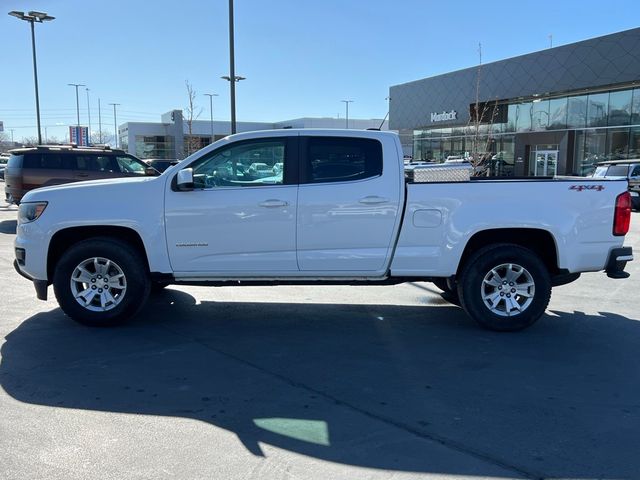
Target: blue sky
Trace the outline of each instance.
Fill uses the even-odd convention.
[[[478,42],[482,44],[484,63],[548,48],[551,33],[554,46],[637,27],[638,0],[580,1],[522,1],[334,0],[235,0],[236,74],[247,77],[237,87],[237,115],[239,121],[277,121],[306,116],[344,116],[343,99],[352,99],[350,118],[382,118],[387,112],[386,98],[390,86],[478,64]],[[218,78],[228,73],[228,0],[106,0],[0,0],[0,31],[3,44],[0,81],[0,117],[7,133],[13,127],[15,139],[35,135],[35,113],[29,25],[5,14],[12,10],[40,10],[56,17],[54,21],[36,27],[42,121],[51,135],[63,138],[68,124],[75,124],[75,90],[67,83],[85,83],[90,89],[92,125],[97,130],[97,97],[101,97],[103,126],[113,132],[112,102],[119,103],[118,124],[128,121],[159,121],[159,115],[174,108],[184,108],[187,102],[185,79],[190,81],[198,94],[197,102],[203,109],[201,119],[209,119],[209,100],[203,93],[219,93],[213,104],[216,119],[229,119],[228,83]],[[87,124],[86,93],[81,92],[81,124]]]

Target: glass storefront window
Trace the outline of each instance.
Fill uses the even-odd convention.
[[[588,174],[595,169],[595,163],[602,161],[607,160],[606,153],[606,130],[602,129],[596,129],[594,130],[587,130],[585,136],[585,146],[583,164],[583,170],[588,172]]]
[[[640,88],[633,89],[631,120],[631,124],[640,124]]]
[[[629,125],[630,121],[632,102],[632,90],[625,90],[623,91],[611,92],[609,97],[608,120],[608,124],[611,126]]]
[[[593,172],[592,168],[591,163],[587,164],[585,162],[585,131],[580,130],[576,131],[575,140],[574,155],[575,161],[574,168],[572,173],[581,176],[585,176]]]
[[[588,108],[587,112],[588,124],[587,126],[592,127],[607,126],[608,104],[609,93],[598,93],[588,95]]]
[[[607,132],[607,145],[606,152],[608,160],[616,160],[628,158],[629,136],[629,128],[625,128],[621,129],[609,129]]]
[[[566,128],[567,124],[567,109],[568,99],[565,97],[550,100],[549,113],[549,122],[548,129],[562,129]]]
[[[509,106],[508,104],[507,122],[508,123],[504,124],[503,131],[505,132],[512,132],[516,131],[516,116],[519,105],[511,104]]]
[[[135,136],[135,154],[140,158],[174,159],[175,157],[174,136]]]
[[[532,103],[531,116],[531,129],[535,131],[536,130],[544,130],[548,128],[550,115],[549,114],[549,100],[537,100]]]
[[[520,132],[527,131],[531,131],[532,117],[532,103],[524,103],[516,105],[516,131]]]
[[[640,158],[640,127],[634,127],[630,129],[629,138],[629,158],[636,159]]]
[[[569,97],[567,105],[567,124],[568,128],[582,128],[586,127],[587,109],[587,95],[583,96]]]

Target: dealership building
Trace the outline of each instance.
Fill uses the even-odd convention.
[[[640,28],[625,31],[394,86],[390,88],[390,128],[400,132],[405,152],[413,155],[414,160],[442,161],[451,156],[469,157],[471,151],[478,152],[477,145],[481,145],[495,175],[589,175],[594,169],[594,163],[611,159],[640,158]]]
[[[172,110],[162,115],[159,122],[128,122],[119,126],[118,131],[119,145],[125,150],[141,158],[183,159],[188,151],[192,152],[226,136],[231,133],[230,121],[193,120],[190,127],[181,110]],[[237,133],[261,130],[291,128],[345,128],[360,129],[375,128],[388,129],[388,121],[380,119],[347,119],[333,118],[316,118],[307,117],[277,122],[237,122],[236,129]]]

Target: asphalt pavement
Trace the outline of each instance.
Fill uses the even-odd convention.
[[[32,285],[12,268],[16,207],[0,206],[0,479],[501,479],[542,478],[565,479],[640,479],[640,258],[627,267],[633,276],[626,280],[611,280],[601,273],[588,273],[572,284],[555,288],[547,315],[526,332],[502,334],[481,330],[459,308],[446,303],[431,283],[413,283],[390,287],[171,287],[153,297],[131,324],[112,329],[92,329],[74,323],[59,310],[50,289],[50,301],[37,301]],[[634,213],[626,245],[640,247],[640,214]]]

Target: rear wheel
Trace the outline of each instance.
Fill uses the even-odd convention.
[[[149,295],[150,283],[146,266],[140,254],[130,245],[122,241],[104,238],[95,238],[76,243],[65,252],[57,263],[53,280],[54,292],[60,306],[65,313],[80,323],[91,326],[109,326],[125,322],[140,309]]]
[[[458,292],[462,306],[467,313],[485,328],[497,331],[517,331],[528,327],[534,323],[543,315],[550,300],[551,288],[551,279],[546,265],[533,251],[517,245],[509,244],[497,244],[482,249],[473,254],[464,266],[458,280]]]

